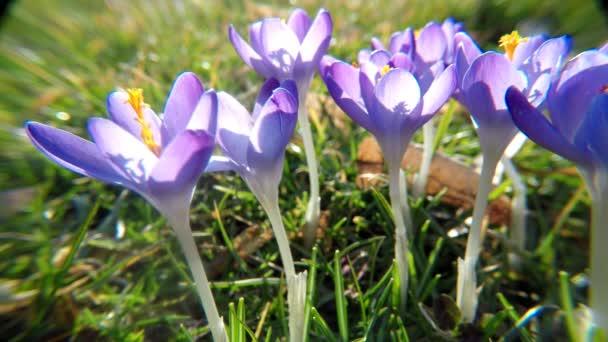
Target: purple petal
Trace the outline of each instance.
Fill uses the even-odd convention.
[[[174,82],[166,102],[164,109],[163,126],[162,126],[164,141],[165,145],[169,143],[175,136],[186,128],[204,91],[204,87],[199,79],[194,73],[188,72],[184,72],[178,76]]]
[[[559,88],[564,84],[572,77],[576,75],[583,70],[593,67],[608,64],[608,55],[597,51],[590,50],[581,53],[570,60],[564,67],[560,74],[559,79],[555,83],[553,87],[552,92],[558,92],[561,90]]]
[[[371,42],[371,49],[374,50],[386,50],[385,46],[384,45],[381,41],[381,40],[376,37],[372,37]]]
[[[272,77],[273,71],[269,68],[266,65],[263,61],[261,56],[245,41],[243,39],[234,28],[231,24],[229,27],[229,38],[235,50],[240,57],[247,65],[253,69],[259,74],[265,78]]]
[[[297,56],[300,48],[300,44],[298,38],[292,30],[278,18],[270,18],[262,21],[260,32],[261,50],[260,52],[265,62],[266,62],[276,70],[278,79],[286,79],[291,77]],[[307,39],[306,37],[302,45],[304,45]],[[311,26],[311,31],[314,29]]]
[[[414,64],[410,58],[406,54],[401,52],[396,52],[398,53],[393,54],[389,63],[392,67],[406,70],[410,72],[413,72],[414,66]]]
[[[124,174],[132,183],[142,185],[146,183],[149,175],[153,169],[158,160],[157,156],[144,144],[112,121],[101,118],[92,118],[87,121],[89,133],[102,154],[108,157],[114,166]]]
[[[434,63],[444,58],[447,47],[447,41],[441,25],[435,22],[431,22],[424,27],[416,40],[416,51],[417,55],[425,64]]]
[[[538,144],[560,155],[577,163],[585,165],[587,160],[585,151],[578,148],[564,137],[545,117],[545,116],[530,104],[525,96],[516,87],[510,87],[506,94],[506,102],[513,120],[517,127],[532,140]]]
[[[594,98],[586,113],[585,118],[578,131],[575,142],[581,148],[587,148],[592,152],[593,157],[600,160],[604,168],[608,167],[608,94],[603,93]]]
[[[218,104],[217,95],[214,90],[207,90],[200,98],[187,125],[184,129],[193,130],[203,130],[207,132],[212,136],[216,134],[217,128],[217,122]]]
[[[380,103],[389,109],[405,113],[409,113],[419,104],[421,96],[417,80],[415,78],[412,74],[404,70],[398,69],[392,69],[383,76],[379,81],[376,87],[375,93],[376,97]]]
[[[445,63],[449,64],[453,63],[454,59],[455,45],[454,37],[456,33],[463,31],[463,26],[461,23],[457,23],[453,18],[447,18],[442,24],[442,29],[446,38],[446,49],[444,57]]]
[[[423,103],[422,116],[433,115],[439,110],[452,94],[457,84],[455,69],[453,64],[446,69],[443,72],[431,85],[423,97]]]
[[[469,35],[463,32],[461,32],[456,34],[454,38],[454,42],[456,49],[456,56],[455,61],[456,73],[458,81],[459,87],[463,86],[462,85],[462,80],[466,72],[469,68],[474,59],[481,55],[482,51],[477,46]]]
[[[474,60],[464,77],[462,89],[460,95],[465,105],[470,112],[478,126],[478,134],[480,138],[482,148],[489,149],[494,153],[501,153],[516,133],[516,129],[506,107],[505,98],[506,89],[513,85],[520,89],[526,89],[526,78],[522,73],[514,68],[511,62],[506,56],[493,52],[486,52]]]
[[[32,143],[44,154],[49,158],[61,166],[77,173],[109,183],[117,183],[130,187],[130,185],[123,176],[112,167],[109,160],[102,155],[94,143],[81,138],[71,133],[49,126],[35,122],[28,122],[25,127],[25,130]]]
[[[156,196],[169,193],[179,193],[185,191],[190,191],[195,185],[198,178],[207,165],[214,148],[214,138],[205,131],[199,130],[185,130],[177,135],[163,151],[159,159],[151,173],[148,184],[151,191]]]
[[[577,129],[583,120],[586,110],[596,96],[603,93],[608,82],[608,64],[605,64],[584,69],[568,78],[565,82],[560,85],[556,93],[551,96],[548,103],[554,125],[569,139],[573,137]]]
[[[307,13],[303,9],[297,8],[291,14],[287,22],[287,24],[294,32],[298,38],[300,42],[302,42],[307,33],[311,26],[311,20]]]
[[[142,127],[137,121],[137,115],[132,106],[128,103],[129,95],[123,91],[114,91],[108,95],[106,102],[109,115],[112,121],[122,127],[136,138],[143,142],[141,135]],[[144,107],[142,111],[145,121],[149,126],[155,141],[161,147],[162,136],[161,129],[161,122],[158,116],[148,107]]]
[[[547,40],[547,36],[543,35],[536,35],[528,38],[526,40],[521,42],[515,49],[512,60],[513,65],[517,68],[528,58],[530,57],[537,48]]]
[[[265,81],[262,86],[256,100],[252,114],[253,121],[255,121],[259,115],[264,105],[270,97],[275,89],[279,86],[280,82],[274,78],[270,78]]]
[[[273,168],[274,165],[283,154],[286,146],[293,134],[297,120],[298,104],[297,99],[288,91],[282,88],[278,88],[273,94],[266,103],[262,109],[259,117],[254,124],[251,131],[249,146],[247,154],[248,165],[254,169],[262,169]]]
[[[367,113],[365,109],[363,101],[361,97],[361,90],[359,84],[359,70],[344,62],[338,61],[331,65],[323,78],[327,86],[328,91],[338,106],[353,120],[367,130],[371,130],[372,126]]]
[[[252,124],[250,115],[246,109],[235,99],[230,95],[224,92],[217,93],[218,103],[218,130],[217,134],[218,142],[225,154],[239,165],[246,165],[246,151]]]
[[[598,51],[605,54],[608,53],[608,42],[607,42],[599,48]]]
[[[205,173],[210,172],[237,171],[239,168],[231,159],[224,156],[211,156],[207,165],[204,171]]]
[[[395,54],[399,52],[406,54],[411,60],[415,53],[415,36],[413,31],[411,28],[407,28],[404,32],[397,32],[392,35],[390,40],[389,47],[391,53]]]
[[[388,64],[391,58],[391,56],[387,51],[383,50],[375,50],[377,51],[373,51],[370,57],[369,61],[375,65],[378,69],[382,69],[384,66]]]
[[[311,26],[302,43],[299,51],[300,55],[300,62],[309,63],[315,68],[316,68],[323,55],[326,53],[330,43],[333,26],[332,20],[329,12],[324,9],[321,9],[312,23]]]
[[[368,49],[363,49],[359,51],[357,57],[357,63],[360,64],[368,63],[372,52],[372,50]]]

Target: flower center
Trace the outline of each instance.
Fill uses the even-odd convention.
[[[134,110],[137,115],[135,119],[141,127],[141,131],[140,135],[143,141],[146,145],[155,155],[159,156],[161,151],[160,146],[155,142],[154,137],[149,124],[145,120],[143,113],[144,106],[148,106],[144,103],[143,96],[143,90],[139,88],[133,89],[127,89],[126,91],[129,97],[127,101],[131,106]]]
[[[383,66],[380,71],[380,75],[383,76],[387,73],[388,73],[388,71],[392,68],[387,64]]]
[[[600,88],[600,94],[608,94],[608,84],[604,85]]]
[[[528,38],[521,37],[518,32],[514,30],[510,34],[506,34],[502,36],[499,40],[499,46],[503,48],[509,59],[513,59],[514,52],[518,45],[528,40]]]

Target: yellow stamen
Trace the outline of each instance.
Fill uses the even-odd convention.
[[[137,116],[135,119],[142,129],[140,135],[143,141],[146,145],[155,155],[159,156],[161,151],[160,146],[155,142],[154,137],[149,124],[145,120],[143,110],[146,105],[143,99],[143,90],[138,88],[134,89],[127,89],[126,91],[129,97],[127,101],[131,106],[134,110]]]
[[[416,40],[419,37],[422,30],[423,29],[418,29],[414,30],[414,36]]]
[[[392,68],[387,64],[388,65],[383,66],[381,70],[380,71],[380,75],[383,76]]]
[[[359,66],[359,64],[355,61],[354,60],[351,64],[353,67],[358,68]]]
[[[524,38],[519,35],[518,31],[514,30],[510,34],[506,34],[502,36],[499,40],[499,46],[503,48],[509,59],[513,59],[514,52],[518,45],[528,40],[527,36]]]

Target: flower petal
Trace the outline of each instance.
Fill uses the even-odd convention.
[[[580,149],[568,140],[535,108],[529,103],[525,95],[515,87],[510,87],[506,94],[506,102],[515,125],[532,140],[543,147],[584,166],[588,162],[585,151]]]
[[[264,105],[270,97],[275,89],[279,86],[280,82],[274,78],[270,78],[265,81],[262,86],[256,100],[252,114],[253,122],[258,117]]]
[[[218,104],[217,95],[214,90],[207,90],[200,98],[187,125],[184,129],[193,130],[203,130],[207,132],[212,136],[216,134],[217,128],[217,122]]]
[[[387,108],[394,110],[404,111],[404,113],[410,113],[419,104],[421,95],[418,83],[413,75],[405,70],[397,69],[392,69],[387,72],[379,81],[376,87],[375,94],[379,102]]]
[[[421,30],[420,34],[416,40],[416,54],[424,64],[434,63],[443,59],[445,55],[447,47],[447,41],[443,30],[441,24],[434,22],[430,22]]]
[[[392,35],[389,44],[390,53],[394,54],[400,52],[406,54],[411,60],[415,54],[415,37],[414,32],[411,28],[407,28],[404,32],[397,32]]]
[[[206,167],[214,147],[214,141],[213,136],[202,130],[185,130],[178,134],[163,151],[159,159],[151,173],[148,183],[150,191],[156,196],[169,193],[179,193],[185,191],[191,191],[200,175]]]
[[[234,163],[231,159],[224,156],[211,156],[207,165],[204,171],[205,173],[210,172],[237,171],[239,167]]]
[[[127,93],[123,91],[114,91],[108,95],[106,101],[108,113],[112,121],[113,121],[120,126],[133,135],[134,137],[143,142],[141,135],[142,127],[137,121],[137,115],[132,107],[128,102],[129,97]],[[158,116],[149,107],[144,107],[142,111],[144,116],[144,120],[149,126],[156,144],[161,146],[162,135],[161,130],[161,122]]]
[[[391,59],[391,55],[385,50],[376,50],[371,53],[369,61],[372,63],[379,69],[381,69],[388,64]]]
[[[432,115],[436,113],[450,97],[456,87],[457,80],[456,79],[455,67],[452,65],[445,69],[441,75],[433,82],[423,97],[423,103],[422,116]]]
[[[558,90],[549,100],[549,108],[551,111],[551,118],[562,134],[569,138],[573,137],[578,127],[584,119],[585,113],[585,109],[589,107],[594,98],[604,92],[608,82],[608,64],[588,68],[581,71],[569,78],[565,83],[561,84]]]
[[[375,50],[386,50],[385,46],[384,45],[380,39],[376,37],[372,37],[370,46],[371,46],[372,51]]]
[[[368,49],[362,49],[358,52],[357,59],[357,63],[359,64],[368,63],[372,52],[372,50]]]
[[[580,148],[588,148],[593,153],[593,157],[601,162],[604,168],[608,168],[608,94],[603,93],[595,97],[592,101],[586,112],[585,118],[578,131],[575,142]]]
[[[308,32],[302,43],[299,51],[300,57],[300,61],[304,63],[311,63],[312,67],[316,69],[319,62],[328,49],[332,33],[333,25],[331,17],[328,11],[324,9],[321,9],[312,23]]]
[[[512,60],[513,65],[517,68],[528,58],[532,55],[535,50],[549,38],[545,35],[537,35],[526,38],[526,40],[521,42],[515,49]]]
[[[178,76],[174,82],[166,102],[163,112],[164,113],[162,130],[165,144],[169,144],[173,137],[186,128],[204,91],[204,87],[198,77],[193,72],[184,72]]]
[[[273,168],[279,157],[283,155],[286,146],[293,134],[297,120],[298,106],[297,98],[284,88],[279,88],[275,90],[262,109],[258,119],[257,119],[252,127],[247,155],[248,165],[254,169],[262,169]]]
[[[218,127],[217,136],[218,142],[224,152],[224,154],[230,158],[236,163],[240,165],[246,165],[246,151],[252,124],[250,115],[244,107],[235,99],[230,95],[224,92],[217,92],[218,104]]]
[[[122,128],[112,121],[102,118],[90,118],[87,123],[89,133],[102,154],[107,156],[113,165],[124,174],[133,184],[144,185],[147,181],[148,177],[158,159],[156,155],[148,149],[146,145],[134,137]]]
[[[94,143],[81,138],[73,134],[50,126],[35,122],[27,122],[25,128],[26,133],[34,145],[44,154],[49,158],[61,166],[77,173],[100,180],[104,182],[121,184],[131,188],[125,177],[115,170],[108,159],[102,155]]]
[[[410,72],[413,72],[414,66],[414,64],[407,54],[400,52],[396,52],[398,53],[393,54],[390,61],[389,65],[391,65],[391,67],[398,68],[406,70]]]
[[[328,67],[323,79],[326,84],[328,91],[338,106],[354,121],[369,131],[372,127],[361,96],[361,90],[359,84],[359,70],[348,64],[341,61],[336,61]]]
[[[261,56],[245,41],[243,39],[234,28],[231,24],[229,27],[229,38],[235,50],[240,57],[246,64],[257,72],[257,73],[266,78],[273,76],[273,72],[263,61]]]
[[[262,21],[260,30],[261,54],[262,58],[274,69],[277,74],[276,78],[283,79],[291,78],[296,59],[300,48],[300,44],[297,36],[287,25],[277,18],[269,18]]]
[[[287,22],[287,24],[294,32],[298,38],[300,42],[302,42],[307,33],[311,26],[311,20],[307,13],[302,8],[296,8],[291,14]]]

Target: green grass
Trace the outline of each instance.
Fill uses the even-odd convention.
[[[211,2],[121,1],[92,2],[57,0],[51,2],[17,1],[2,23],[0,38],[0,180],[4,208],[0,208],[0,332],[16,340],[115,340],[119,341],[210,340],[210,336],[178,244],[166,222],[136,194],[78,176],[49,162],[28,143],[21,128],[26,119],[48,123],[85,136],[85,118],[105,115],[105,95],[117,87],[141,87],[151,108],[160,109],[175,76],[186,69],[198,74],[206,86],[230,92],[250,107],[262,81],[240,61],[226,37],[229,22],[244,34],[249,23],[269,15],[287,16],[292,7],[277,1],[255,3],[248,1]],[[562,171],[572,165],[528,142],[514,160],[524,172],[529,191],[529,252],[522,254],[518,265],[513,262],[504,243],[505,227],[494,227],[486,240],[479,277],[482,288],[479,319],[472,325],[458,325],[459,315],[453,303],[456,274],[455,258],[463,255],[465,236],[450,237],[449,230],[462,226],[465,214],[440,202],[439,198],[412,203],[414,221],[419,230],[411,241],[411,289],[406,311],[399,313],[392,267],[392,223],[386,202],[387,186],[363,191],[355,185],[357,144],[367,134],[350,122],[338,130],[323,106],[313,132],[321,167],[322,209],[327,212],[324,237],[313,253],[303,248],[299,239],[291,239],[298,270],[309,269],[309,340],[412,340],[540,339],[572,331],[573,310],[586,302],[586,284],[582,280],[587,266],[589,199],[578,177]],[[210,175],[202,175],[192,206],[191,220],[203,259],[211,266],[217,304],[235,341],[255,339],[273,341],[286,335],[284,291],[277,246],[272,240],[242,260],[236,253],[232,241],[248,227],[270,228],[265,215],[242,181],[234,174]],[[512,30],[539,27],[551,35],[572,34],[578,51],[599,45],[608,33],[605,20],[593,1],[423,1],[369,2],[340,0],[327,5],[334,20],[334,38],[328,53],[351,61],[374,35],[386,40],[393,31],[452,16],[463,21],[484,47],[494,48],[499,35]],[[284,223],[292,234],[302,226],[308,185],[303,153],[289,146],[280,194]],[[458,108],[438,145],[440,151],[471,162],[479,153],[479,145],[466,113]],[[14,211],[5,194],[12,189],[25,198]],[[314,15],[321,2],[307,0],[296,3]],[[323,83],[315,78],[311,93],[326,95]],[[292,142],[301,148],[299,136]]]

